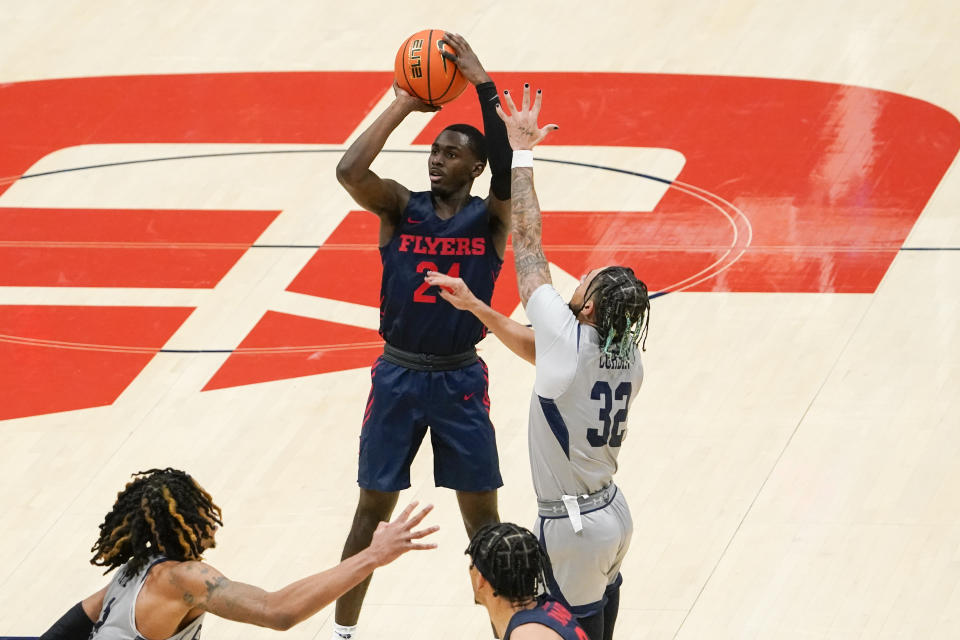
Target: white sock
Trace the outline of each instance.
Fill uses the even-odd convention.
[[[335,623],[333,625],[333,631],[332,640],[356,640],[358,636],[356,631],[357,625],[348,626]]]

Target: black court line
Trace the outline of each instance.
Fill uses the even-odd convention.
[[[898,250],[903,251],[929,251],[933,252],[940,251],[960,251],[960,247],[902,247]]]
[[[343,148],[335,149],[290,149],[247,151],[227,152],[160,157],[81,166],[22,175],[19,179],[29,179],[71,172],[148,163],[213,158],[245,156],[291,154],[332,153],[343,153],[347,150]],[[537,158],[537,162],[543,162],[568,165],[603,170],[651,180],[669,185],[673,184],[672,180],[639,172],[596,164],[545,158]],[[380,153],[417,154],[422,155],[429,154],[429,150],[396,150],[384,149]]]
[[[158,162],[163,162],[228,157],[293,154],[332,153],[344,153],[347,149],[289,149],[245,151],[182,155],[103,163],[21,175],[19,180],[43,177],[72,172]],[[669,185],[673,184],[672,180],[640,172],[590,163],[537,157],[536,162],[542,162],[567,165],[613,172],[654,181]],[[234,353],[234,349],[160,349],[157,353],[203,354]],[[258,249],[319,249],[322,245],[276,244],[253,244],[249,248]],[[422,155],[429,154],[429,150],[394,150],[384,149],[380,153],[417,154]],[[668,294],[667,290],[650,294],[650,300]]]

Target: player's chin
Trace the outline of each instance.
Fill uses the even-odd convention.
[[[449,195],[453,192],[448,186],[441,182],[431,183],[431,193],[436,196],[444,197]]]

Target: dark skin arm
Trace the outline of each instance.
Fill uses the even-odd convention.
[[[520,295],[525,308],[530,296],[540,285],[552,283],[547,261],[543,253],[541,212],[533,181],[533,169],[529,167],[512,168],[513,248]],[[531,107],[529,86],[525,85],[521,109],[517,109],[511,97],[505,92],[507,105],[512,113],[508,115],[499,107],[497,111],[506,126],[511,146],[514,150],[531,150],[551,132],[559,128],[555,123],[538,128],[537,119],[542,105],[542,94],[539,90]]]
[[[388,243],[400,221],[401,215],[409,200],[410,192],[407,188],[391,179],[383,179],[370,169],[372,162],[382,150],[390,134],[406,116],[415,111],[431,112],[439,109],[414,98],[394,84],[395,100],[349,147],[338,164],[336,171],[337,179],[359,205],[380,217],[379,245],[383,246]]]
[[[445,56],[455,62],[465,78],[475,86],[491,81],[490,76],[485,71],[476,54],[468,43],[461,35],[447,32],[444,39],[457,53],[456,57]],[[491,190],[484,202],[491,214],[491,232],[498,255],[502,258],[505,254],[506,245],[511,227],[511,200],[499,200]]]

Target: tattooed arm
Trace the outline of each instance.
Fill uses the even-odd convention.
[[[540,208],[534,186],[532,167],[515,167],[511,170],[512,238],[519,292],[525,307],[533,291],[544,284],[552,284],[547,261],[543,253],[541,215]],[[541,128],[536,125],[542,102],[542,92],[538,90],[532,108],[530,102],[530,86],[525,84],[521,109],[517,109],[509,93],[505,91],[505,100],[511,111],[509,116],[499,106],[497,110],[506,127],[511,146],[516,151],[530,150],[545,138],[548,133],[557,129],[557,125],[550,124]]]
[[[230,580],[217,570],[201,562],[182,562],[170,576],[170,582],[185,607],[209,612],[228,619],[281,630],[285,630],[308,618],[361,582],[378,567],[388,564],[407,551],[417,549],[432,549],[437,545],[414,542],[436,531],[437,527],[413,530],[433,507],[429,505],[411,517],[415,503],[411,503],[392,523],[381,522],[369,547],[332,568],[294,582],[275,592],[270,592],[252,585]]]
[[[533,168],[519,167],[512,169],[512,197],[513,247],[519,292],[524,306],[533,292],[543,284],[552,284],[547,261],[544,255],[542,245],[542,230],[540,209],[533,183]]]

